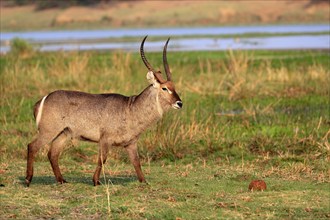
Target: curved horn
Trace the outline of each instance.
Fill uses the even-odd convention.
[[[155,72],[153,68],[149,63],[146,58],[144,54],[144,48],[143,50],[144,46],[144,43],[146,39],[148,36],[149,35],[145,36],[141,44],[140,49],[140,53],[142,60],[147,68],[148,68],[149,71]]]
[[[163,52],[163,62],[165,70],[166,76],[167,74],[167,79],[168,81],[172,81],[172,78],[169,66],[167,60],[166,51],[167,53],[167,46],[170,39],[169,37],[164,47]]]

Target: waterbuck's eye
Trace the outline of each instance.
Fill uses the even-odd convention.
[[[163,91],[167,91],[169,90],[165,87],[163,87],[162,89]]]

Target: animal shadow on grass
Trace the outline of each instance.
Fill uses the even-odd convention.
[[[132,182],[138,182],[137,176],[133,175],[113,175],[115,176],[106,175],[105,178],[102,175],[100,178],[101,185],[105,184],[118,185],[126,185]],[[63,184],[84,184],[88,185],[93,186],[92,176],[77,176],[69,175],[64,179],[68,182]],[[37,185],[49,185],[60,184],[58,183],[57,183],[54,176],[34,176],[30,186]],[[19,179],[22,185],[26,186],[25,179],[25,177],[21,176],[20,175]]]

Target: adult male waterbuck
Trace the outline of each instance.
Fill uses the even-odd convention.
[[[175,90],[166,56],[167,47],[169,40],[168,38],[163,50],[163,62],[167,79],[164,79],[160,71],[155,71],[146,58],[144,54],[144,43],[147,37],[146,35],[141,44],[140,51],[142,60],[148,69],[147,78],[150,85],[146,88],[138,95],[134,95],[130,97],[118,94],[92,94],[75,91],[65,91],[61,90],[55,91],[47,95],[37,102],[34,107],[34,113],[38,130],[37,138],[28,145],[28,150],[26,180],[27,187],[31,183],[33,175],[33,165],[35,156],[38,150],[46,144],[50,144],[48,155],[56,180],[60,183],[66,182],[61,173],[58,163],[59,156],[63,148],[68,140],[73,139],[95,142],[99,144],[99,150],[98,163],[93,178],[94,185],[100,185],[99,179],[102,166],[106,162],[107,155],[111,146],[122,146],[126,149],[137,174],[139,182],[146,182],[145,178],[142,172],[139,158],[137,150],[137,142],[139,137],[142,132],[161,118],[163,114],[171,108],[178,109],[182,108],[182,102]]]

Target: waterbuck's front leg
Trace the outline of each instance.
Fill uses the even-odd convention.
[[[137,149],[137,144],[136,142],[127,146],[126,149],[128,153],[130,160],[134,167],[137,174],[138,180],[141,182],[147,183],[146,182],[144,175],[142,171],[139,157]]]
[[[102,167],[105,162],[106,162],[108,153],[110,148],[111,144],[108,143],[108,142],[101,140],[99,144],[99,151],[98,160],[98,164],[96,168],[95,172],[93,176],[93,180],[94,186],[100,185],[100,181],[99,181],[101,170],[102,172]]]

